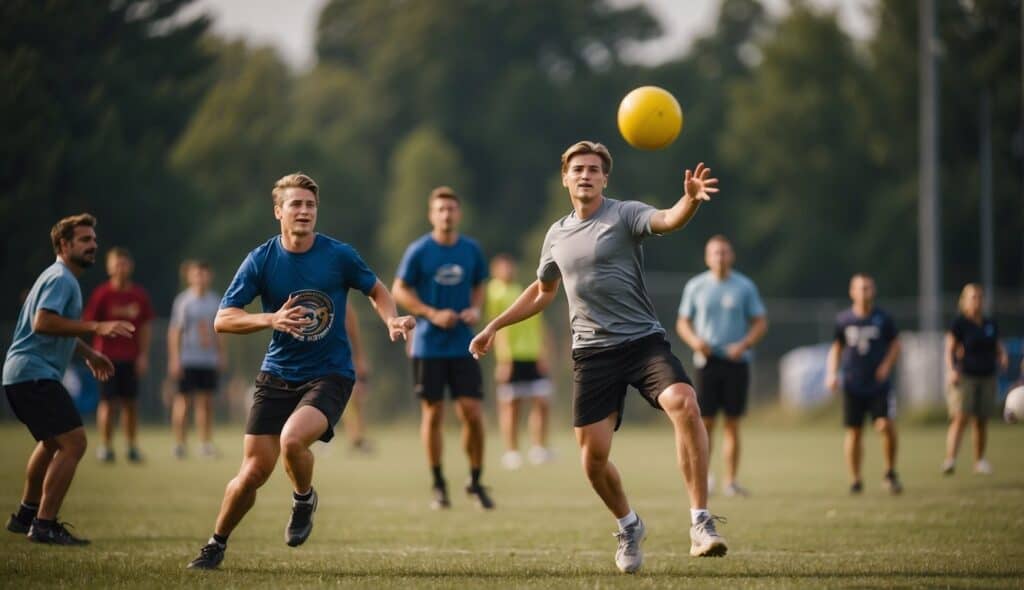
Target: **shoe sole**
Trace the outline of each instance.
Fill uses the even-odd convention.
[[[223,560],[223,559],[215,564],[211,565],[205,565],[190,563],[186,566],[186,569],[197,570],[213,570],[218,569],[220,564]]]
[[[695,545],[691,545],[690,555],[693,557],[723,557],[727,554],[728,548],[724,542],[720,541],[713,542],[707,547],[703,549]]]

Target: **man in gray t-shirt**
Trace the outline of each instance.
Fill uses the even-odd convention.
[[[603,196],[612,164],[611,155],[603,144],[583,141],[571,146],[562,156],[562,182],[568,191],[574,211],[553,224],[544,239],[536,281],[506,310],[488,324],[471,342],[470,351],[479,358],[492,347],[496,331],[541,312],[555,297],[560,281],[564,281],[570,310],[574,367],[574,424],[587,478],[619,523],[616,564],[622,572],[631,573],[641,568],[645,524],[630,507],[615,466],[608,460],[613,436],[620,424],[627,386],[634,386],[651,406],[665,411],[674,425],[678,464],[682,466],[691,506],[691,556],[722,556],[728,546],[715,529],[716,518],[707,511],[708,440],[692,384],[670,349],[646,291],[643,273],[642,239],[678,230],[692,218],[701,203],[717,191],[717,181],[702,163],[684,175],[685,193],[672,208],[662,210],[634,201],[620,201]]]

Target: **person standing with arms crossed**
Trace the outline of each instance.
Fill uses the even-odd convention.
[[[833,392],[842,390],[844,405],[844,424],[846,429],[844,452],[851,480],[850,493],[859,494],[863,489],[861,470],[863,456],[862,429],[865,416],[870,416],[876,430],[881,436],[885,471],[882,486],[893,495],[902,493],[903,487],[895,470],[897,450],[897,435],[894,422],[895,402],[891,390],[891,373],[900,353],[900,344],[896,327],[889,314],[875,306],[876,287],[873,277],[860,272],[851,278],[849,289],[852,306],[837,316],[833,343],[827,356],[826,387]],[[842,381],[839,377],[840,365],[842,369]]]
[[[442,186],[434,189],[428,199],[428,217],[433,230],[416,240],[407,248],[399,265],[393,288],[396,301],[418,318],[411,351],[415,393],[420,400],[421,413],[421,434],[433,480],[431,508],[446,509],[450,507],[450,499],[442,468],[444,395],[447,388],[454,401],[457,416],[462,423],[461,443],[469,461],[470,477],[464,491],[483,510],[494,509],[494,503],[481,481],[484,452],[484,424],[482,410],[483,387],[480,365],[467,350],[473,334],[470,327],[480,320],[487,270],[485,259],[477,242],[458,232],[462,216],[460,199],[451,187]]]
[[[726,470],[724,493],[728,496],[747,496],[747,490],[738,484],[736,477],[740,458],[740,422],[746,411],[749,395],[751,350],[763,337],[767,329],[764,307],[755,284],[746,276],[732,269],[735,257],[731,244],[725,236],[717,235],[709,239],[705,248],[705,261],[709,269],[688,281],[684,288],[677,318],[677,334],[694,352],[694,363],[698,370],[697,394],[702,416],[709,438],[709,457],[716,418],[720,410],[725,415],[723,445]],[[709,491],[713,487],[709,473]]]
[[[24,301],[3,367],[2,382],[7,399],[15,415],[28,429],[37,443],[28,460],[21,503],[17,512],[11,515],[6,527],[9,532],[27,535],[28,539],[40,543],[62,545],[85,545],[90,541],[73,535],[57,518],[87,444],[85,431],[80,415],[61,381],[73,354],[81,355],[96,378],[104,382],[114,374],[115,367],[108,357],[87,345],[81,338],[94,335],[104,338],[129,338],[135,326],[127,321],[81,321],[82,295],[77,278],[94,264],[97,247],[94,217],[86,213],[60,219],[51,230],[51,241],[57,260],[40,274]]]
[[[678,464],[689,496],[691,557],[725,556],[728,546],[715,527],[716,519],[707,509],[708,440],[693,387],[678,359],[673,355],[644,284],[642,239],[671,232],[684,226],[716,189],[718,181],[702,163],[684,173],[684,193],[671,208],[660,210],[638,201],[621,201],[604,196],[613,160],[604,144],[582,140],[566,149],[561,158],[562,185],[567,188],[573,211],[550,226],[542,248],[536,281],[526,288],[517,300],[475,336],[469,348],[475,357],[488,353],[499,330],[539,313],[551,303],[564,279],[571,318],[574,382],[573,403],[574,425],[584,471],[593,488],[618,522],[616,564],[622,573],[636,573],[643,563],[642,543],[646,536],[646,526],[629,504],[618,470],[609,460],[613,436],[621,423],[627,387],[634,386],[652,407],[663,410],[673,424]]]

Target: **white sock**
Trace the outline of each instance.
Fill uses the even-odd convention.
[[[620,531],[625,530],[625,528],[633,524],[638,521],[638,517],[636,513],[631,509],[629,513],[625,516],[617,519],[618,525]]]
[[[691,517],[691,524],[695,524],[702,519],[710,516],[710,512],[705,508],[703,509],[690,509]]]

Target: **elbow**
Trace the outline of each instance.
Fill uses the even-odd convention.
[[[227,333],[228,327],[226,319],[219,315],[216,315],[213,325],[215,333],[222,334]]]

